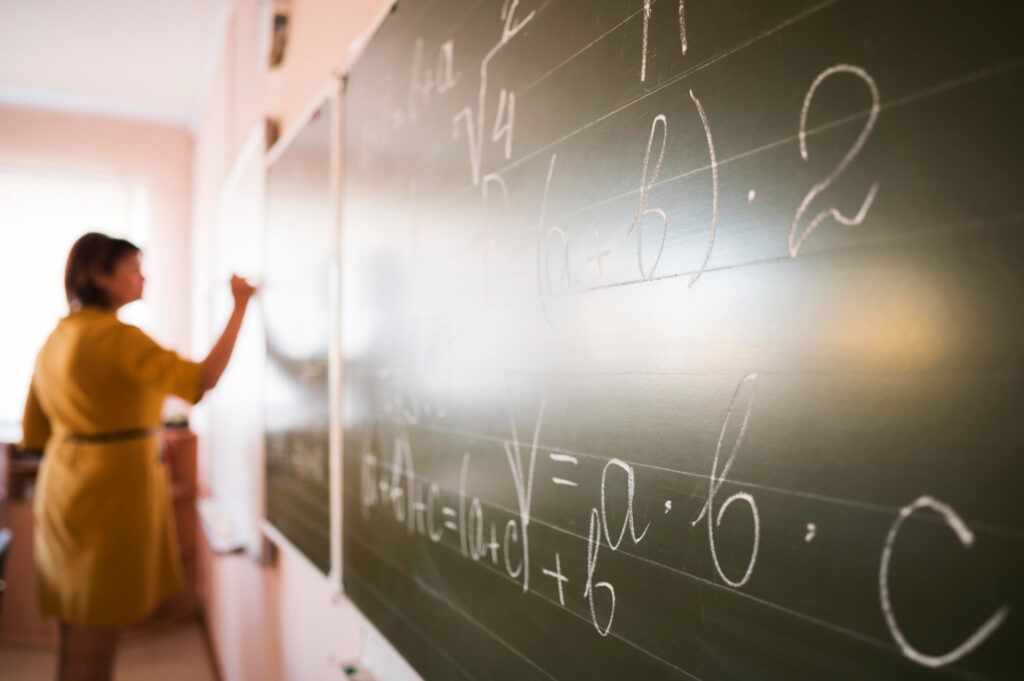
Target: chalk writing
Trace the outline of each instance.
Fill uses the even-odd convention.
[[[464,124],[469,152],[472,179],[474,185],[479,185],[480,179],[484,128],[485,124],[489,65],[498,52],[534,18],[535,10],[517,22],[515,15],[520,0],[505,0],[501,12],[503,23],[501,38],[484,57],[480,66],[480,78],[476,106],[466,106],[452,117],[452,137],[457,140],[460,135],[460,122]],[[501,136],[505,136],[505,155],[507,159],[511,154],[515,106],[514,95],[502,89],[498,113],[492,133],[492,141],[497,141]],[[508,118],[505,125],[500,125],[503,115]]]
[[[839,319],[847,343],[892,332],[850,314],[884,302],[891,286],[946,287],[938,273],[957,264],[923,236],[936,215],[971,225],[972,256],[981,256],[982,229],[1020,217],[995,183],[954,184],[989,160],[988,179],[1016,152],[1011,134],[977,158],[978,123],[1003,125],[991,102],[1010,105],[1023,61],[1004,40],[931,65],[902,36],[941,46],[955,31],[925,39],[940,10],[898,37],[867,30],[883,11],[824,0],[794,8],[765,2],[727,12],[678,0],[641,0],[598,7],[555,36],[575,9],[557,0],[511,0],[480,4],[446,1],[396,9],[400,30],[380,29],[391,52],[370,53],[345,86],[355,115],[347,124],[346,222],[347,294],[366,301],[346,318],[358,339],[346,347],[345,474],[346,531],[355,599],[380,586],[379,606],[417,627],[430,610],[401,602],[423,591],[469,622],[455,634],[391,626],[396,640],[434,646],[446,663],[468,655],[453,648],[488,636],[543,678],[573,678],[573,665],[605,643],[637,657],[636,675],[695,679],[756,675],[757,651],[743,653],[745,644],[778,643],[778,677],[822,677],[850,650],[879,679],[914,675],[911,664],[960,678],[1011,678],[1017,670],[996,656],[1020,630],[1014,589],[1022,530],[1005,498],[980,507],[972,493],[953,506],[925,493],[930,483],[952,495],[956,437],[934,456],[935,471],[915,470],[931,453],[923,431],[949,417],[978,428],[989,423],[986,399],[957,415],[961,380],[988,381],[971,358],[924,373],[851,364],[823,326]],[[962,575],[913,552],[938,532],[942,557],[987,572],[944,599],[984,595],[977,604],[932,598],[928,590]],[[870,216],[906,227],[886,236],[846,230],[850,243],[824,257],[800,261],[809,240],[842,237],[822,225],[863,226]],[[535,654],[538,636],[566,624],[576,660]],[[922,168],[942,156],[932,130],[970,135],[948,147],[976,165]],[[301,454],[268,451],[268,461],[313,477],[327,473]],[[446,666],[469,679],[487,676],[488,642],[468,667]],[[863,36],[838,35],[823,53],[820,29],[843,26],[845,12]],[[896,509],[890,494],[916,481],[926,487],[912,503]],[[877,141],[894,168],[874,170],[864,152]],[[920,379],[936,386],[943,403],[921,399]],[[974,285],[989,275],[972,270],[950,280]],[[892,206],[878,204],[882,183],[893,181]],[[913,277],[896,267],[915,248]],[[936,199],[919,214],[908,197]],[[872,141],[885,108],[885,139]],[[811,65],[804,82],[792,82],[801,65]],[[986,205],[984,220],[973,223],[975,205]],[[796,188],[784,174],[807,176]]]
[[[546,287],[548,268],[547,237],[549,232],[545,224],[546,211],[552,178],[558,154],[551,154],[540,207],[537,228],[536,274],[537,290],[543,314],[550,324],[550,319],[545,302],[545,297],[549,291]],[[566,263],[565,268],[566,273],[568,268]]]
[[[595,253],[587,258],[587,262],[593,262],[597,265],[600,277],[604,277],[603,258],[610,255],[611,251],[602,247],[600,239],[599,232],[595,230]]]
[[[839,64],[825,70],[815,78],[805,97],[801,111],[798,136],[800,155],[803,160],[808,161],[808,154],[806,141],[808,112],[815,93],[822,82],[834,75],[844,73],[852,74],[865,82],[869,89],[872,101],[867,120],[857,139],[838,164],[823,180],[815,184],[803,199],[794,216],[789,235],[789,255],[795,258],[806,240],[820,225],[826,218],[831,217],[840,224],[846,226],[855,226],[862,223],[875,199],[879,186],[878,182],[873,183],[857,211],[852,217],[845,216],[835,206],[818,213],[804,228],[798,237],[799,226],[801,219],[813,200],[830,186],[846,169],[861,151],[876,122],[880,109],[880,95],[874,79],[860,67],[847,64]]]
[[[514,130],[515,112],[515,93],[502,88],[500,92],[498,107],[491,136],[492,141],[496,142],[505,137],[504,155],[506,159],[511,157]]]
[[[428,490],[427,509],[427,532],[432,542],[440,542],[443,536],[444,527],[437,528],[436,524],[434,508],[440,495],[440,487],[438,483],[431,483]],[[445,508],[444,510],[453,510]]]
[[[599,554],[601,535],[601,524],[600,515],[597,509],[591,509],[587,546],[587,578],[583,594],[588,600],[592,622],[597,632],[602,636],[607,636],[613,623],[616,600],[614,587],[607,581],[594,582],[594,574],[596,570]],[[597,589],[604,589],[609,599],[608,613],[605,625],[602,627],[597,613],[596,594]]]
[[[557,583],[559,598],[559,603],[564,607],[565,603],[563,587],[563,583],[568,583],[568,578],[563,575],[561,565],[560,556],[556,551],[555,555],[556,567],[553,571],[546,568],[541,571],[546,576],[554,578]]]
[[[635,494],[635,481],[633,467],[618,459],[611,459],[605,466],[602,472],[601,485],[601,500],[600,504],[602,525],[609,548],[617,550],[628,528],[633,544],[639,543],[646,534],[649,528],[649,524],[637,535],[634,516]],[[618,468],[626,473],[626,509],[622,524],[617,538],[613,540],[608,524],[607,500],[608,496],[608,477],[609,469]]]
[[[929,496],[922,496],[901,509],[886,538],[879,569],[879,590],[882,610],[888,629],[902,652],[907,658],[928,667],[940,667],[953,663],[976,648],[997,630],[1009,614],[1009,606],[1002,606],[961,643],[947,653],[936,655],[922,653],[909,642],[899,626],[892,604],[889,583],[889,569],[893,550],[901,530],[906,520],[919,510],[928,509],[938,513],[946,524],[953,532],[964,548],[970,548],[975,540],[974,534],[952,507]]]
[[[327,441],[323,435],[314,431],[300,430],[290,430],[277,432],[268,432],[266,436],[266,448],[268,465],[281,468],[288,471],[300,479],[320,484],[327,480]]]
[[[514,412],[509,409],[509,419],[512,438],[504,441],[503,445],[513,477],[519,510],[519,524],[522,534],[521,538],[523,577],[523,592],[528,591],[530,574],[529,561],[529,530],[534,472],[545,403],[542,399],[538,410],[527,462],[524,466],[522,449],[518,436]]]
[[[656,183],[664,157],[667,140],[667,122],[664,114],[658,114],[652,122],[642,166],[640,196],[636,212],[625,236],[628,239],[635,229],[637,233],[637,265],[643,279],[650,280],[657,266],[663,251],[667,234],[668,220],[665,212],[660,208],[646,208],[645,204],[652,188]],[[644,219],[647,215],[652,213],[657,215],[661,218],[662,226],[657,252],[653,262],[647,270],[644,266],[643,247],[643,229]],[[649,177],[648,172],[653,142],[659,123],[661,124],[661,140],[657,160]]]
[[[433,543],[442,543],[446,530],[459,533],[459,547],[449,547],[476,563],[486,556],[495,569],[521,585],[523,594],[530,592],[530,569],[533,478],[547,400],[540,399],[528,444],[519,437],[519,423],[512,408],[508,410],[510,437],[501,441],[517,499],[516,517],[506,520],[501,541],[497,522],[485,520],[485,501],[468,493],[472,453],[463,453],[455,506],[443,503],[446,490],[439,482],[417,479],[409,436],[402,431],[394,437],[391,463],[383,466],[372,451],[361,454],[360,490],[364,519],[373,505],[386,504],[394,521],[405,526],[408,533],[426,536]],[[708,481],[707,498],[690,525],[706,524],[711,557],[717,575],[728,588],[738,589],[750,582],[758,557],[761,526],[758,503],[748,491],[738,491],[720,501],[720,490],[727,481],[747,436],[757,397],[758,374],[749,374],[739,381],[732,393],[717,440]],[[628,538],[634,547],[642,543],[651,528],[650,521],[639,528],[636,516],[637,486],[634,465],[613,457],[604,463],[600,475],[599,504],[590,509],[586,546],[585,583],[583,589],[591,624],[600,637],[610,637],[619,596],[616,586],[599,576],[602,547],[614,553],[623,552],[623,542]],[[933,668],[952,664],[981,645],[1006,621],[1010,607],[1002,605],[957,646],[943,654],[924,653],[912,644],[899,626],[892,602],[889,574],[892,555],[907,519],[925,509],[937,513],[965,548],[971,548],[976,536],[951,506],[924,495],[900,510],[884,541],[878,576],[880,603],[887,626],[902,655],[919,664]],[[728,510],[739,502],[746,506],[754,526],[749,558],[740,576],[723,564],[715,537]],[[541,575],[555,580],[559,606],[567,608],[565,586],[572,582],[564,568],[560,551],[555,551],[554,565],[541,568]],[[549,450],[546,457],[556,466],[574,469],[582,467],[579,455]],[[817,523],[807,522],[803,539],[808,544],[817,537]],[[674,506],[671,500],[663,501],[663,515],[667,516]],[[621,509],[621,518],[613,519],[612,507]]]
[[[739,492],[728,497],[719,509],[716,517],[714,513],[714,502],[719,489],[733,464],[745,437],[756,394],[757,374],[750,374],[742,379],[736,388],[727,410],[725,419],[717,441],[709,481],[708,498],[700,512],[691,524],[695,526],[700,520],[706,517],[709,543],[714,565],[719,576],[729,585],[737,588],[745,585],[749,581],[756,562],[760,538],[760,521],[755,500],[747,492]],[[748,505],[754,524],[753,546],[747,567],[742,577],[737,580],[730,578],[723,569],[718,556],[715,543],[715,531],[728,507],[736,501],[743,501]],[[750,395],[740,428],[728,459],[719,471],[719,461],[729,424],[743,387],[749,383],[751,386]]]
[[[642,11],[642,35],[641,58],[641,68],[640,79],[642,82],[646,80],[646,74],[649,38],[649,26],[652,13],[652,0],[644,0]],[[688,49],[688,42],[687,37],[684,0],[679,0],[678,7],[678,14],[680,49],[681,55],[685,56]]]
[[[710,157],[710,166],[712,177],[712,216],[709,243],[704,258],[697,272],[692,275],[687,286],[692,287],[704,271],[710,258],[716,237],[718,218],[718,168],[714,145],[711,132],[705,112],[699,100],[690,89],[689,94],[697,109],[704,129]]]
[[[490,540],[487,545],[488,550],[491,552],[491,560],[493,564],[497,564],[498,560],[497,555],[498,551],[501,546],[497,540],[497,536],[496,525],[492,522],[490,526]]]

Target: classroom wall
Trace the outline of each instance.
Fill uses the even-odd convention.
[[[189,350],[191,335],[189,248],[191,219],[192,137],[186,129],[168,125],[86,115],[0,106],[0,164],[33,168],[124,176],[139,180],[147,190],[150,209],[149,235],[145,258],[147,281],[146,299],[151,311],[150,331],[158,340],[182,352]]]
[[[279,119],[284,132],[296,123],[335,73],[345,69],[351,41],[369,28],[389,0],[292,0],[292,25],[284,65],[269,73],[260,68],[260,0],[237,0],[227,21],[221,58],[213,71],[195,132],[194,177],[193,265],[195,278],[200,282],[207,271],[216,223],[216,204],[223,184],[246,140],[265,115]],[[332,599],[327,581],[304,560],[287,551],[280,551],[271,566],[259,566],[250,556],[214,556],[204,545],[200,552],[200,579],[210,636],[224,681],[331,680],[344,678],[336,662],[357,659],[364,645],[359,618],[345,598]],[[194,336],[196,346],[207,344],[217,322],[209,323],[209,295],[198,289],[193,296]],[[201,484],[209,484],[209,459],[218,455],[209,446],[217,422],[197,416],[200,432]],[[230,381],[217,387],[220,392],[233,390]],[[259,428],[258,416],[252,417],[252,428]]]

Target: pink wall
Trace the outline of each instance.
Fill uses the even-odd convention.
[[[196,274],[209,271],[210,246],[215,240],[217,202],[224,182],[251,131],[264,116],[275,117],[288,131],[335,75],[346,70],[352,41],[368,30],[391,0],[292,0],[292,26],[285,64],[269,74],[259,65],[260,0],[235,0],[220,58],[202,102],[194,135],[181,128],[108,118],[0,108],[0,163],[126,175],[140,180],[149,192],[151,216],[147,265],[151,279],[146,297],[153,307],[153,334],[171,346],[198,356],[207,350],[211,332],[209,282]],[[283,550],[271,566],[261,566],[246,556],[216,556],[200,541],[200,581],[209,628],[224,681],[331,680],[343,678],[333,661],[354,660],[363,652],[364,636],[358,615],[344,597],[335,597],[325,579],[302,559]],[[213,457],[208,433],[201,433],[201,457]],[[375,656],[387,645],[371,640]]]
[[[191,333],[189,255],[191,212],[192,140],[186,129],[166,125],[74,114],[0,107],[0,163],[44,169],[55,169],[126,176],[142,182],[148,193],[150,209],[149,238],[146,256],[148,280],[146,299],[152,311],[150,330],[159,340],[183,352],[189,350]]]
[[[260,0],[236,0],[228,25],[221,58],[201,110],[195,139],[194,176],[193,266],[197,283],[208,276],[217,226],[217,202],[225,180],[251,131],[265,115],[279,119],[285,132],[295,124],[336,73],[346,69],[350,42],[369,28],[389,0],[292,0],[292,25],[284,64],[273,72],[265,72],[259,65]],[[271,566],[260,566],[247,556],[214,556],[204,545],[200,551],[200,573],[208,625],[224,681],[274,681],[281,679],[336,681],[343,676],[328,660],[347,661],[360,657],[364,639],[357,614],[344,598],[333,599],[328,582],[301,558],[282,550]],[[224,444],[213,418],[200,434],[201,477],[207,485],[212,441]],[[210,332],[208,298],[197,291],[193,313],[199,342]],[[252,460],[259,460],[259,452],[253,452]]]

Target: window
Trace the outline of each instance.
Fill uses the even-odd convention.
[[[57,321],[68,312],[63,283],[64,266],[71,246],[84,232],[95,231],[129,239],[144,249],[148,222],[147,192],[139,183],[123,177],[99,176],[52,172],[0,166],[0,311],[3,321],[0,332],[0,441],[19,437],[22,412],[36,354]],[[141,301],[123,308],[122,319],[141,325],[146,322],[146,309]]]

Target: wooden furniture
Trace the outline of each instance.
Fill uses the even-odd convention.
[[[0,526],[10,528],[12,535],[5,562],[5,571],[2,577],[6,583],[0,614],[0,641],[5,643],[51,647],[57,639],[56,623],[39,612],[37,600],[37,586],[32,547],[33,529],[32,503],[39,460],[20,453],[12,444],[3,444],[0,468]],[[127,636],[143,635],[195,616],[197,612],[196,544],[197,518],[195,507],[197,484],[196,435],[186,428],[167,428],[162,435],[162,458],[165,464],[186,584],[186,588],[160,606],[153,616],[128,631]]]
[[[5,562],[4,580],[6,584],[0,614],[0,641],[7,643],[49,646],[55,644],[57,633],[56,624],[52,619],[43,617],[38,608],[36,578],[33,555],[33,529],[32,502],[39,459],[19,452],[13,444],[6,443],[2,446],[3,476],[0,480],[0,494],[3,502],[0,508],[0,525],[10,529],[12,536]]]

